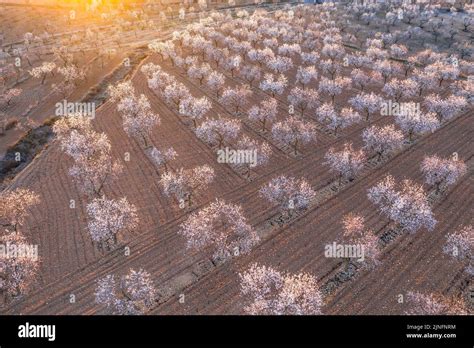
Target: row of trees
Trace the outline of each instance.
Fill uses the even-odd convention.
[[[36,276],[40,266],[40,261],[37,254],[30,252],[19,253],[22,248],[25,252],[31,246],[24,235],[23,226],[24,226],[29,212],[31,208],[40,204],[40,196],[36,193],[28,189],[20,188],[16,188],[12,190],[3,192],[0,202],[0,244],[3,250],[0,254],[0,292],[4,297],[4,302],[27,292],[32,286],[37,278]],[[19,252],[10,255],[7,251],[13,248]]]
[[[422,133],[436,129],[437,123],[432,114],[398,115],[397,120],[400,126],[408,133],[410,140],[415,132]],[[422,90],[415,80],[399,80],[395,78],[387,82],[383,90],[397,102],[403,97],[413,96],[416,89],[420,94]],[[359,119],[355,113],[341,112],[340,118],[337,112],[332,112],[330,105],[323,105],[318,116],[321,121],[328,123],[328,127],[336,132],[341,127],[349,125]],[[318,105],[317,95],[313,90],[305,91],[295,87],[288,97],[292,107],[296,106],[303,113],[306,107],[313,108]],[[372,113],[380,110],[383,99],[372,93],[370,94],[361,94],[349,100],[359,111],[366,113],[366,119]],[[451,64],[428,61],[432,64],[424,68],[434,76],[426,79],[433,86],[438,79],[440,84],[446,78],[455,78],[457,74],[456,69]],[[465,100],[452,96],[444,105],[439,107],[450,119],[461,111],[466,104]],[[344,77],[331,80],[323,78],[320,85],[320,91],[327,91],[333,99],[342,89]],[[394,63],[387,61],[379,61],[380,73],[385,80],[389,77],[389,72],[396,71]],[[272,87],[277,81],[269,74],[260,85],[274,94],[283,91],[278,87]],[[333,45],[326,45],[324,52],[330,58],[329,63],[344,51]],[[308,71],[304,72],[303,67],[299,68],[297,75],[298,80],[304,81],[303,75],[310,79],[314,76],[315,68],[310,66]],[[357,66],[368,65],[369,59],[365,62],[360,56],[353,55],[346,59]],[[252,107],[251,117],[260,116],[264,128],[266,120],[270,119],[272,115],[260,115],[254,111],[259,110]],[[358,69],[355,75],[357,82],[370,78],[365,76],[362,70]],[[380,40],[372,40],[370,48],[379,49]],[[426,103],[430,110],[432,109],[429,98]],[[427,56],[430,52],[426,52],[419,57]],[[403,51],[403,47],[397,47],[398,51]],[[203,63],[208,69],[210,64]],[[442,118],[442,111],[437,113]],[[208,31],[207,36],[213,36]],[[244,97],[236,100],[246,100]],[[211,49],[218,51],[217,47]]]
[[[400,189],[397,191],[395,179],[389,175],[376,185],[368,190],[368,197],[371,202],[378,206],[382,214],[386,215],[391,220],[398,224],[410,232],[414,232],[423,227],[431,230],[436,226],[436,221],[431,210],[428,197],[421,185],[417,184],[410,180],[403,180]],[[426,156],[421,165],[421,170],[424,176],[426,183],[435,189],[435,193],[439,193],[441,189],[454,184],[462,176],[466,174],[467,170],[466,164],[457,158],[443,159],[435,155],[436,156]]]
[[[106,198],[104,194],[105,185],[116,178],[122,172],[122,166],[118,161],[114,161],[111,152],[111,146],[106,134],[96,132],[93,128],[89,117],[78,114],[73,114],[61,118],[53,125],[53,130],[63,151],[73,159],[74,163],[69,172],[78,187],[90,201],[86,208],[89,217],[88,230],[92,239],[101,249],[113,247],[117,242],[118,234],[137,227],[138,220],[136,208],[124,198],[118,200]]]
[[[240,274],[242,293],[251,302],[244,310],[250,314],[321,314],[322,297],[315,278],[307,274],[283,274],[271,268],[254,264],[247,272]],[[221,200],[216,201],[191,214],[180,227],[179,234],[186,238],[188,247],[195,249],[213,249],[213,260],[223,259],[249,252],[258,241],[258,234],[245,219],[241,207]],[[432,230],[436,224],[427,196],[421,186],[405,180],[399,190],[396,186],[394,179],[389,176],[369,190],[369,198],[390,219],[412,232],[424,227]],[[260,194],[284,213],[291,215],[294,210],[307,208],[316,194],[304,179],[281,176],[273,179],[261,188]],[[244,104],[248,88],[229,88],[224,91],[225,77],[217,71],[213,71],[209,63],[198,63],[197,58],[181,59],[189,77],[197,80],[213,91],[220,102],[238,115]],[[194,191],[199,191],[212,181],[214,174],[210,167],[203,166],[187,171],[183,169],[162,176],[162,184],[166,192],[189,204]],[[149,79],[149,85],[182,114],[189,113],[192,97],[186,87],[156,67],[149,66],[143,69]],[[217,118],[194,122],[196,134],[210,144],[220,147],[227,141],[236,139],[241,125],[233,119]],[[456,160],[436,160],[428,156],[423,162],[422,167],[427,183],[438,187],[453,184],[465,171],[465,164]],[[272,127],[273,136],[293,147],[296,154],[299,144],[315,140],[315,130],[299,117],[291,116],[285,121],[275,123]],[[367,149],[380,157],[402,146],[404,135],[392,126],[382,127],[373,126],[365,131],[363,136]],[[368,252],[369,263],[377,265],[381,247],[374,233],[365,229],[361,216],[349,216],[344,218],[344,237],[348,241],[364,244]],[[118,295],[110,276],[99,283],[98,302],[105,304],[119,313],[134,313],[141,304],[136,305],[126,286],[121,284]],[[365,160],[364,151],[354,151],[351,144],[346,144],[341,152],[330,150],[326,157],[331,167],[347,178],[354,178],[362,167]],[[319,119],[336,131],[348,122],[360,121],[358,112],[372,113],[364,108],[353,106],[357,111],[348,108],[341,110],[340,117],[333,104],[321,104],[315,103]],[[277,47],[274,40],[267,39],[268,47],[278,48],[279,57],[255,49],[251,55],[258,62],[259,53],[264,57],[259,64],[270,61],[268,68],[279,74],[290,64],[286,58],[300,53],[296,45],[291,43]],[[436,129],[440,122],[433,111],[414,118],[396,116],[395,120],[409,137]],[[264,131],[269,122],[275,121],[278,102],[272,97],[249,109],[248,115],[251,120],[259,122]],[[383,91],[398,101],[411,95],[404,90],[414,89],[414,83],[391,79],[385,72],[393,69],[382,61],[380,75],[387,81]],[[302,87],[293,94],[294,101],[307,90],[309,82],[318,76],[309,64],[306,70],[299,69],[297,78]],[[204,57],[207,53],[201,48],[209,44],[202,37],[193,39],[187,37],[179,39]],[[275,76],[267,75],[259,86],[276,96],[281,89]],[[323,53],[329,57],[329,61],[337,59],[339,49],[328,45]],[[335,74],[331,79],[324,77],[329,95],[336,88],[335,83],[338,78]],[[168,44],[163,50],[175,62],[181,61]],[[231,63],[229,71],[232,75],[243,60],[237,60],[238,64]],[[123,298],[130,302],[133,309],[124,311]],[[251,37],[250,32],[238,31],[235,36]],[[450,243],[458,245],[463,237],[450,238]],[[380,108],[380,97],[368,94]],[[208,33],[209,37],[220,40],[216,34]],[[403,54],[403,48],[393,49],[398,54]],[[299,109],[303,114],[308,106],[302,105]],[[225,61],[216,61],[218,65],[225,65]],[[234,46],[239,43],[227,41]]]

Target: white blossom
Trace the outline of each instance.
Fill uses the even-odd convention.
[[[194,128],[198,127],[197,126],[197,121],[204,117],[205,114],[211,109],[212,105],[210,101],[209,101],[207,97],[196,98],[191,96],[181,100],[179,107],[179,111],[182,116],[189,117],[193,122]]]
[[[224,143],[236,138],[240,131],[241,126],[239,121],[235,120],[222,118],[217,119],[210,119],[203,121],[201,125],[196,128],[195,132],[198,137],[202,140],[212,145],[216,145],[221,149]]]
[[[125,231],[129,231],[137,227],[138,223],[137,210],[134,205],[130,204],[125,197],[119,200],[107,199],[104,195],[100,198],[94,198],[91,202],[87,204],[87,212],[89,216],[88,226],[88,230],[93,241],[101,245],[116,244],[118,239],[118,234]]]
[[[391,220],[401,225],[401,227],[410,232],[415,232],[423,227],[430,231],[433,230],[437,222],[434,217],[426,195],[421,185],[419,185],[409,180],[402,181],[401,189],[397,191],[393,177],[388,175],[380,182],[368,190],[368,197],[371,202],[378,206],[379,210]]]
[[[313,89],[302,89],[299,87],[294,87],[289,93],[287,98],[290,105],[297,109],[301,110],[301,115],[303,116],[305,111],[315,109],[319,104],[319,99],[317,91]]]
[[[0,226],[13,229],[15,232],[19,226],[23,225],[29,209],[34,206],[40,204],[40,198],[38,194],[28,189],[22,188],[17,188],[13,190],[2,192],[0,203]]]
[[[216,96],[219,97],[219,92],[223,87],[225,83],[225,79],[224,75],[216,71],[213,71],[207,76],[206,81],[206,85],[212,92],[216,93]]]
[[[278,107],[277,101],[273,98],[268,98],[263,100],[259,106],[256,105],[250,108],[248,112],[248,118],[253,121],[256,121],[260,123],[262,127],[262,131],[266,131],[266,125],[268,122],[272,122],[276,119],[277,113],[277,105]]]
[[[349,180],[353,180],[357,175],[363,168],[366,159],[363,150],[354,150],[351,143],[349,143],[344,145],[343,149],[341,151],[337,151],[333,148],[329,149],[325,156],[326,162],[331,168],[331,169],[339,174],[340,181],[343,178]]]
[[[397,113],[395,116],[395,121],[400,127],[408,136],[411,141],[413,134],[423,134],[429,132],[434,132],[440,125],[435,113],[428,113],[416,112],[414,113]]]
[[[186,238],[188,248],[197,249],[199,250],[211,245],[215,251],[214,256],[215,259],[228,258],[232,255],[236,256],[248,253],[259,240],[258,235],[248,223],[242,212],[242,207],[217,199],[209,205],[190,215],[185,222],[180,225],[180,229],[178,233]]]
[[[98,280],[95,295],[95,302],[99,304],[105,305],[108,310],[113,314],[124,315],[143,315],[146,311],[152,307],[158,295],[152,280],[150,274],[142,269],[136,270],[130,269],[129,273],[121,277],[118,287],[114,275],[108,275]]]
[[[426,184],[435,186],[438,191],[442,185],[448,186],[452,185],[462,176],[466,174],[467,170],[466,164],[462,161],[454,158],[444,159],[435,155],[433,156],[425,156],[421,165],[421,170],[425,178]]]
[[[474,275],[474,230],[471,224],[463,227],[457,231],[447,235],[446,243],[443,248],[444,253],[445,253],[456,259],[461,260],[468,260],[468,265],[466,271],[469,275]]]
[[[300,144],[306,144],[316,140],[316,129],[315,125],[309,122],[306,122],[299,118],[294,116],[289,116],[285,121],[281,122],[275,123],[272,128],[272,136],[278,141],[280,141],[292,147],[295,155],[298,153],[298,148]]]
[[[234,111],[237,115],[241,109],[248,103],[248,99],[252,93],[248,85],[243,85],[233,89],[229,87],[224,90],[221,97],[219,98],[219,102],[223,104],[227,107],[233,109],[233,113]]]
[[[374,125],[364,130],[362,136],[365,144],[365,148],[372,152],[377,154],[379,158],[380,158],[386,154],[395,151],[399,149],[403,146],[403,135],[400,131],[396,130],[393,125],[388,125],[383,127],[379,127]]]
[[[272,95],[274,98],[276,93],[280,95],[283,94],[288,82],[286,77],[282,74],[279,75],[277,79],[274,78],[276,77],[272,74],[265,74],[263,79],[260,83],[260,88],[264,91],[269,91]]]
[[[282,211],[291,214],[292,211],[307,208],[315,195],[315,192],[304,178],[298,179],[291,177],[287,177],[282,175],[273,179],[260,189],[260,194],[273,204],[278,205]]]
[[[28,251],[21,254],[16,253],[12,255],[5,252],[0,253],[0,293],[3,293],[11,297],[14,297],[27,292],[32,286],[36,279],[40,264],[38,257],[32,252]],[[19,232],[12,232],[0,236],[0,244],[6,248],[9,246],[14,246],[18,249],[23,248],[30,247],[25,237]]]
[[[190,169],[180,169],[176,172],[167,172],[163,174],[160,179],[160,185],[167,196],[174,196],[180,205],[187,203],[190,207],[193,203],[193,198],[196,194],[205,190],[215,177],[214,171],[208,164]]]
[[[244,308],[245,312],[252,315],[313,315],[322,313],[321,309],[323,302],[321,294],[315,277],[306,273],[292,274],[283,274],[270,267],[262,266],[255,263],[245,272],[239,274],[242,295],[250,300],[250,304]]]
[[[349,99],[349,103],[357,110],[366,114],[366,121],[368,121],[371,114],[377,111],[380,111],[382,102],[382,98],[379,96],[371,92],[370,94],[366,93],[361,93]]]
[[[312,79],[316,80],[318,76],[316,68],[313,66],[305,66],[307,67],[300,66],[297,71],[296,78],[296,82],[302,84],[303,88],[310,83]]]

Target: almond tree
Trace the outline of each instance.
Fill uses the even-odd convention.
[[[251,86],[255,80],[255,82],[261,79],[261,68],[257,66],[249,65],[245,65],[247,66],[243,66],[239,73]]]
[[[303,67],[304,66],[299,66],[297,71],[296,78],[296,82],[301,84],[303,86],[303,90],[313,79],[316,80],[318,76],[317,69],[313,66],[309,66]]]
[[[259,49],[251,49],[247,54],[247,55],[251,61],[256,62],[261,66],[271,59],[275,57],[275,55],[273,51],[269,48],[265,48],[261,50]]]
[[[326,56],[333,61],[337,59],[341,59],[344,56],[345,52],[343,46],[337,43],[333,43],[335,44],[325,44],[322,49],[322,54]]]
[[[188,88],[183,84],[179,82],[175,81],[165,87],[163,91],[163,96],[167,104],[173,105],[177,108],[179,108],[180,103],[191,95]]]
[[[454,80],[458,77],[459,73],[459,69],[451,63],[441,61],[437,61],[425,67],[425,71],[434,75],[438,83],[438,87],[441,87],[443,81],[448,80]]]
[[[271,203],[279,206],[282,213],[285,213],[291,217],[293,211],[307,208],[315,195],[315,192],[304,178],[298,179],[291,177],[280,176],[273,179],[259,190],[261,195]]]
[[[294,116],[289,116],[285,121],[274,124],[272,128],[272,135],[276,140],[284,143],[290,146],[294,151],[295,156],[298,152],[298,146],[301,144],[306,144],[316,140],[316,129],[315,125],[309,122],[306,122],[299,118]]]
[[[190,96],[181,101],[179,108],[180,114],[191,119],[193,122],[194,129],[198,126],[196,121],[204,117],[205,114],[211,109],[212,105],[210,101],[205,97],[197,98]]]
[[[351,83],[351,79],[343,77],[338,77],[332,80],[328,79],[322,76],[319,85],[319,91],[326,94],[330,96],[333,103],[334,103],[335,97],[336,95],[340,95],[342,92],[343,88],[347,88],[349,87]]]
[[[210,183],[215,179],[214,169],[207,165],[203,165],[190,169],[180,169],[176,172],[169,172],[162,174],[159,182],[166,196],[174,195],[181,208],[185,203],[187,203],[189,207],[193,205],[193,197],[199,193],[207,189]]]
[[[349,103],[357,110],[366,114],[366,121],[368,121],[371,114],[377,111],[381,112],[380,111],[382,103],[382,98],[379,96],[371,92],[370,94],[366,93],[361,93],[356,96],[349,99]]]
[[[162,71],[156,71],[152,76],[152,77],[148,79],[148,84],[149,88],[153,90],[156,95],[164,97],[164,93],[167,87],[176,83],[177,82],[175,78],[169,74]],[[127,91],[125,90],[121,92],[125,93]],[[173,87],[177,89],[178,86]]]
[[[464,162],[456,158],[443,159],[435,155],[433,156],[425,156],[421,165],[421,170],[425,178],[425,182],[429,185],[436,187],[436,192],[438,193],[442,186],[446,187],[454,184],[459,178],[467,173],[467,168]]]
[[[374,70],[369,73],[370,78],[370,82],[371,84],[383,86],[384,84],[384,79],[382,75],[379,71]]]
[[[264,75],[264,79],[261,81],[259,86],[263,91],[267,92],[267,91],[271,93],[273,98],[274,96],[275,98],[275,94],[282,95],[286,87],[288,82],[286,77],[282,74],[278,75],[278,79],[275,79],[275,75],[269,73]]]
[[[356,236],[357,236],[361,234],[365,228],[365,219],[361,216],[351,212],[351,213],[344,215],[342,220],[343,228],[344,234],[343,232],[344,237],[349,239],[351,240]]]
[[[224,41],[228,40],[233,39],[232,44],[231,42],[228,46],[230,50],[238,54],[238,57],[240,57],[239,67],[237,68],[240,68],[240,63],[242,63],[247,58],[246,53],[252,49],[252,44],[248,41],[239,41],[233,38],[225,38]]]
[[[395,102],[399,103],[402,98],[409,98],[415,96],[419,90],[416,82],[410,79],[400,80],[396,78],[392,78],[390,81],[385,84],[382,90],[389,96],[394,98]]]
[[[22,94],[22,89],[18,88],[10,88],[3,92],[2,91],[2,95],[0,95],[0,100],[2,104],[4,103],[8,106],[9,106],[12,100]]]
[[[179,54],[173,53],[169,56],[169,57],[171,61],[172,65],[176,67],[185,69],[187,61],[180,56]]]
[[[319,66],[324,74],[330,75],[330,79],[334,79],[337,74],[341,71],[341,66],[339,63],[329,60],[322,60],[324,61],[320,61]]]
[[[279,44],[278,40],[275,38],[267,38],[269,39],[264,39],[262,42],[263,46],[273,49],[278,48]]]
[[[395,151],[403,146],[404,137],[402,132],[395,129],[394,125],[388,125],[383,127],[373,126],[364,130],[362,134],[362,137],[365,144],[365,148],[371,152],[377,154],[379,160],[385,155],[391,152]]]
[[[206,85],[210,90],[216,94],[216,97],[219,97],[219,93],[222,89],[225,83],[225,79],[224,75],[216,71],[213,71],[207,76],[206,81]]]
[[[312,65],[316,64],[320,57],[318,53],[314,51],[312,52],[301,52],[301,59],[303,64],[306,65]]]
[[[145,148],[148,148],[148,139],[154,128],[160,124],[160,119],[158,115],[153,112],[147,97],[143,93],[138,98],[134,95],[130,95],[123,98],[117,106],[118,111],[122,114],[123,126],[125,132],[131,137],[141,139]]]
[[[69,65],[62,67],[58,67],[58,71],[60,75],[61,75],[63,79],[62,84],[65,86],[69,86],[71,89],[77,85],[77,81],[82,80],[85,78],[85,73],[84,71],[79,69],[74,65]]]
[[[469,275],[474,275],[474,229],[472,225],[468,225],[453,233],[448,234],[446,243],[443,248],[443,252],[458,260],[462,261],[467,259],[468,265],[466,271]]]
[[[209,205],[190,215],[185,222],[180,225],[180,229],[178,233],[186,238],[187,242],[187,248],[201,250],[211,245],[215,251],[213,257],[214,260],[228,259],[230,257],[248,253],[258,243],[259,238],[253,228],[248,224],[247,220],[244,216],[241,207],[237,205],[217,199]]]
[[[151,62],[146,64],[145,64],[140,68],[141,72],[144,73],[147,78],[148,79],[152,79],[155,74],[158,73],[162,73],[162,70],[160,66]]]
[[[241,290],[241,294],[246,298],[250,300],[250,304],[244,308],[246,313],[252,315],[317,315],[322,313],[321,309],[323,302],[321,293],[315,277],[305,273],[300,273],[295,275],[289,274],[283,274],[270,267],[262,266],[255,263],[245,272],[239,274]]]
[[[337,135],[337,131],[360,121],[361,120],[361,116],[351,108],[343,108],[339,114],[334,108],[334,105],[331,103],[326,103],[321,106],[316,111],[318,119],[321,123],[326,124],[326,127],[334,132],[335,135]]]
[[[88,226],[88,230],[93,241],[99,245],[99,248],[103,250],[117,244],[118,234],[135,229],[138,224],[137,210],[134,205],[130,204],[125,197],[119,200],[108,199],[104,196],[99,198],[95,198],[88,204],[86,209],[89,216]]]
[[[394,178],[388,175],[380,182],[368,190],[368,198],[373,204],[377,205],[382,214],[386,215],[390,220],[400,225],[405,230],[411,233],[415,232],[421,228],[425,228],[430,231],[433,230],[437,222],[434,217],[429,203],[428,198],[421,185],[416,184],[410,180],[402,180],[401,190],[396,190]]]
[[[388,60],[383,60],[375,63],[374,68],[377,71],[382,75],[384,84],[387,82],[388,78],[389,78],[393,75],[401,72],[401,70],[400,65],[392,62]]]
[[[114,162],[111,157],[111,145],[105,133],[98,133],[93,130],[90,123],[90,118],[82,116],[73,115],[60,119],[53,125],[53,131],[56,135],[63,151],[74,159],[74,165],[70,168],[69,173],[80,187],[82,191],[88,195],[93,195],[100,197],[101,193],[106,181],[115,177],[121,172],[122,167],[118,162]]]
[[[436,296],[432,294],[426,295],[419,292],[415,292],[409,291],[406,296],[409,309],[405,313],[409,315],[455,315],[466,314],[466,309],[465,311],[464,305],[457,300],[452,300],[450,301],[440,296]]]
[[[238,114],[240,110],[248,103],[248,99],[252,93],[248,85],[243,85],[234,89],[230,88],[226,88],[219,99],[219,102],[225,105],[226,107],[235,109],[234,113]]]
[[[222,118],[216,119],[208,119],[203,122],[200,126],[196,128],[195,132],[198,138],[208,143],[212,146],[217,145],[218,149],[223,147],[224,143],[236,138],[240,131],[241,125],[238,120],[234,120]]]
[[[411,315],[438,315],[446,313],[447,309],[443,304],[439,302],[431,295],[424,295],[418,292],[411,292],[411,291],[407,293],[407,301],[411,308],[405,313]]]
[[[436,80],[436,76],[433,73],[427,72],[423,70],[418,69],[414,69],[412,78],[411,79],[416,82],[417,92],[418,96],[421,96],[424,91],[432,90],[436,88],[437,86]]]
[[[266,62],[267,67],[271,70],[276,74],[282,74],[286,72],[292,68],[293,66],[293,62],[291,58],[280,56],[276,56]]]
[[[466,98],[468,102],[472,105],[474,105],[474,79],[471,78],[471,79],[455,81],[450,87],[453,92],[456,96],[458,96]]]
[[[369,67],[371,64],[371,59],[363,54],[358,52],[359,53],[348,55],[346,56],[348,65],[352,66],[356,69],[353,70],[361,70],[362,67]]]
[[[2,293],[6,303],[11,298],[27,292],[35,282],[40,264],[37,255],[32,251],[28,251],[28,252],[9,254],[5,252],[0,252],[0,293]],[[25,249],[30,246],[27,242],[26,238],[19,232],[13,232],[1,235],[0,236],[0,245],[7,247],[10,246],[16,246],[17,250],[21,248]]]
[[[5,191],[1,193],[0,208],[0,225],[9,230],[18,231],[18,228],[24,224],[27,215],[30,208],[40,203],[40,196],[34,192],[28,189],[21,188],[17,188],[11,191]]]
[[[285,44],[281,45],[278,49],[278,54],[283,55],[281,56],[292,57],[298,55],[301,53],[301,49],[300,45],[295,43],[296,44]]]
[[[311,110],[317,107],[319,103],[319,99],[318,94],[314,89],[302,89],[299,87],[294,87],[290,92],[287,98],[290,105],[300,110],[301,112],[302,117],[307,109]]]
[[[369,83],[371,79],[370,78],[363,70],[355,68],[351,72],[352,83],[363,92],[364,89]]]
[[[397,44],[392,44],[390,47],[390,53],[392,57],[399,59],[405,59],[408,53],[408,50],[406,46],[405,45]]]
[[[196,64],[192,64],[187,70],[187,74],[190,78],[194,78],[198,80],[200,85],[202,85],[204,79],[211,73],[212,69],[210,65],[206,63],[204,63],[200,65]]]
[[[34,77],[34,78],[41,79],[41,85],[43,85],[45,81],[48,74],[50,74],[54,76],[53,72],[57,65],[53,62],[44,62],[41,66],[33,68],[30,72],[29,70],[30,75]]]
[[[166,173],[167,172],[168,172],[169,161],[170,162],[175,159],[178,155],[176,151],[171,147],[163,151],[158,150],[158,149],[154,146],[147,149],[146,152],[149,157],[154,164],[158,167],[163,166]]]
[[[378,237],[370,230],[365,230],[365,222],[364,218],[353,213],[346,214],[342,219],[344,233],[343,234],[343,240],[353,244],[360,245],[363,249],[364,255],[363,266],[365,267],[372,268],[380,263],[379,259],[381,254],[381,250]],[[351,260],[351,258],[347,258],[348,264]],[[360,262],[362,261],[358,260],[356,261]]]
[[[248,118],[253,121],[259,122],[262,127],[262,131],[266,131],[266,126],[267,122],[272,122],[276,119],[277,113],[277,107],[278,105],[276,99],[272,98],[267,98],[260,103],[260,106],[255,105],[249,109],[248,114]]]
[[[340,151],[336,151],[334,148],[330,148],[325,157],[326,161],[325,164],[328,164],[331,168],[331,169],[339,174],[339,184],[341,184],[343,178],[344,179],[351,181],[356,177],[363,168],[364,164],[366,160],[363,150],[354,150],[351,143],[347,143],[349,144],[344,144],[344,148]]]
[[[429,111],[437,114],[441,123],[445,120],[450,120],[457,116],[467,105],[467,101],[464,97],[460,96],[452,95],[447,98],[442,98],[436,94],[431,94],[426,97],[424,103]]]
[[[114,102],[119,102],[125,98],[128,97],[132,96],[135,94],[135,90],[131,82],[132,81],[126,81],[124,82],[120,82],[115,85],[109,85],[107,91],[111,101]],[[154,75],[155,77],[156,73],[161,73],[161,71],[157,71]]]
[[[265,142],[260,143],[255,140],[250,138],[245,135],[243,135],[241,139],[237,142],[236,150],[249,151],[255,152],[256,158],[254,163],[245,163],[246,167],[246,172],[247,180],[250,176],[250,171],[252,167],[261,166],[267,164],[272,153],[271,148],[269,144]]]
[[[118,285],[117,284],[114,275],[108,275],[98,280],[95,295],[95,302],[101,305],[105,305],[107,309],[111,314],[124,315],[143,315],[153,306],[158,296],[150,274],[142,269],[136,270],[130,269],[128,274],[122,276]]]
[[[395,123],[399,125],[403,132],[405,132],[408,136],[409,140],[412,140],[414,134],[419,135],[424,134],[428,132],[434,132],[438,128],[440,124],[435,113],[424,113],[418,112],[414,113],[408,112],[410,113],[397,113],[395,116]]]
[[[422,66],[426,66],[434,63],[439,60],[443,60],[443,55],[435,52],[430,49],[427,49],[419,52],[413,56],[409,57],[409,61]]]
[[[164,42],[159,40],[156,40],[151,42],[148,46],[151,51],[160,55],[161,59],[164,60],[174,53],[175,48],[173,42],[170,40]]]

